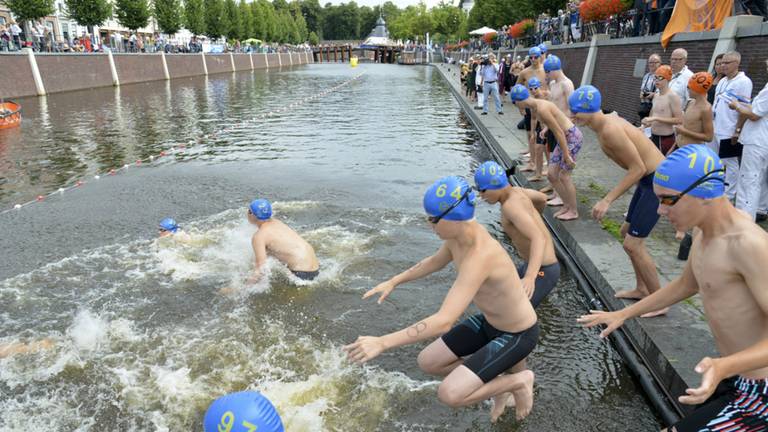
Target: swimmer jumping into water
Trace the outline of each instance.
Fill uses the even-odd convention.
[[[536,314],[522,287],[513,262],[505,250],[474,218],[475,196],[467,182],[459,177],[451,176],[440,179],[427,189],[423,202],[430,226],[444,242],[437,252],[404,272],[366,292],[363,299],[379,294],[379,304],[389,295],[397,285],[422,278],[443,268],[453,261],[458,275],[437,312],[409,327],[380,337],[360,336],[355,342],[344,347],[350,360],[360,363],[370,361],[386,350],[435,338],[418,356],[418,365],[427,373],[445,377],[437,390],[440,401],[454,408],[475,404],[489,398],[494,398],[493,422],[502,414],[510,392],[515,397],[517,419],[525,418],[532,410],[534,373],[528,370],[506,375],[501,374],[525,359],[537,344],[539,332]],[[481,312],[453,326],[473,301]]]
[[[28,343],[18,342],[14,342],[6,344],[0,344],[0,359],[19,354],[32,353],[42,350],[52,348],[54,344],[52,340],[48,338],[37,341]]]
[[[252,238],[252,246],[255,257],[255,270],[249,282],[258,281],[262,275],[262,269],[266,262],[268,254],[273,256],[286,265],[293,274],[303,280],[311,281],[319,275],[319,263],[314,250],[311,245],[292,229],[272,216],[272,208],[270,202],[265,199],[257,199],[250,203],[247,217],[249,222],[259,228]]]

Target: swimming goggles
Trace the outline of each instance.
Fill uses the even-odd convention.
[[[470,186],[463,194],[462,196],[443,212],[437,216],[427,216],[427,221],[433,224],[436,224],[443,218],[451,211],[457,207],[463,200],[467,198],[469,193],[474,189]]]
[[[660,204],[668,206],[672,206],[676,204],[682,197],[690,192],[698,186],[708,181],[712,180],[717,181],[724,182],[724,179],[720,177],[711,177],[712,175],[720,172],[724,173],[726,169],[718,169],[710,172],[705,175],[697,180],[687,188],[680,193],[675,195],[660,195],[658,196]]]

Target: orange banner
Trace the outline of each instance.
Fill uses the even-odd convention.
[[[666,48],[675,33],[707,31],[721,28],[726,18],[731,16],[733,8],[733,0],[677,0],[670,20],[663,32],[661,39],[661,45]]]

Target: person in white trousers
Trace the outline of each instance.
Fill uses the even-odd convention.
[[[730,109],[729,105],[732,100],[740,99],[747,102],[750,100],[752,91],[752,82],[744,73],[739,71],[741,56],[737,51],[731,51],[724,55],[721,67],[725,76],[718,82],[713,110],[715,140],[719,147],[721,157],[726,169],[726,194],[729,199],[734,200],[739,176],[739,162],[737,157],[723,157],[722,148],[724,140],[738,141],[745,119],[735,110]]]
[[[748,106],[735,100],[730,102],[729,107],[747,119],[740,134],[740,141],[743,145],[743,151],[736,196],[736,207],[746,212],[754,219],[761,205],[765,206],[768,195],[768,83]],[[768,67],[768,60],[765,65]]]

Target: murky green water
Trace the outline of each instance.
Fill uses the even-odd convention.
[[[421,345],[390,351],[364,368],[347,363],[339,348],[361,334],[376,335],[398,329],[435,311],[454,277],[450,269],[398,289],[384,305],[359,300],[364,291],[437,249],[439,242],[422,218],[421,195],[428,184],[445,174],[466,174],[488,156],[437,74],[428,69],[366,64],[354,70],[342,65],[313,65],[292,70],[248,73],[135,85],[22,100],[26,116],[22,130],[0,135],[0,204],[4,209],[83,178],[88,181],[82,187],[0,216],[0,251],[0,342],[51,337],[57,345],[50,351],[0,360],[0,430],[163,430],[180,431],[199,430],[206,406],[220,394],[251,388],[261,390],[276,404],[289,431],[530,431],[655,430],[659,423],[613,349],[573,321],[587,306],[567,277],[540,308],[542,339],[528,363],[537,375],[534,413],[520,424],[511,415],[495,426],[489,425],[489,403],[454,411],[438,404],[435,380],[419,372],[415,359]],[[269,280],[249,288],[241,283],[252,262],[249,239],[254,229],[245,222],[245,204],[259,195],[274,200],[276,215],[291,224],[317,248],[323,276],[314,283],[298,284],[284,268],[273,262]],[[177,155],[96,180],[92,176],[220,130],[228,130]],[[174,215],[194,237],[190,243],[154,239],[157,220]],[[265,120],[251,119],[334,86],[362,71],[365,76],[336,92]],[[477,217],[503,242],[496,209],[482,204]],[[235,287],[239,294],[219,295],[222,287]]]

